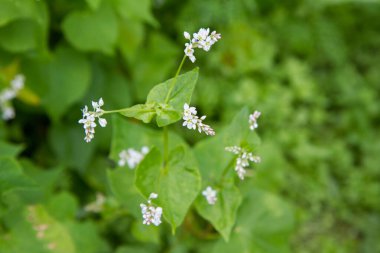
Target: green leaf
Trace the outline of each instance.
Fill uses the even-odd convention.
[[[87,222],[79,223],[69,222],[64,225],[68,230],[75,246],[76,251],[74,252],[89,253],[110,252],[109,247],[98,233],[96,224],[90,221],[85,221]]]
[[[87,60],[84,55],[77,52],[71,49],[62,46],[57,49],[55,54],[49,59],[39,61],[27,62],[26,61],[24,69],[26,74],[27,85],[42,97],[42,103],[53,120],[57,121],[66,110],[83,96],[89,86],[90,78],[90,67]]]
[[[62,29],[68,41],[76,48],[83,51],[100,51],[106,54],[113,54],[113,48],[116,43],[118,32],[116,15],[110,5],[104,0],[103,3],[96,11],[73,11],[64,19]]]
[[[1,195],[8,191],[13,190],[26,188],[33,187],[34,185],[32,181],[26,176],[24,175],[20,166],[14,159],[8,158],[0,158],[0,195]]]
[[[184,147],[180,146],[172,151],[169,156],[168,164],[163,167],[162,160],[162,155],[158,149],[154,148],[146,155],[145,159],[141,162],[136,171],[135,183],[137,188],[147,197],[153,192],[158,194],[157,204],[163,208],[163,214],[165,218],[172,226],[173,233],[175,228],[181,224],[185,216],[188,209],[197,195],[200,189],[200,183],[201,179],[198,171],[196,167],[192,167],[188,165]]]
[[[148,104],[138,104],[124,110],[119,114],[121,114],[128,117],[132,117],[140,120],[144,122],[145,123],[149,123],[155,115],[154,105]]]
[[[35,227],[43,225],[47,225],[47,227],[43,237],[41,239],[45,245],[54,245],[54,251],[58,253],[75,253],[75,246],[73,241],[68,231],[63,224],[59,222],[55,219],[51,217],[44,207],[40,205],[35,205],[37,206],[32,206],[28,208],[28,218],[32,225]]]
[[[39,2],[32,0],[25,0],[21,1],[11,0],[0,0],[0,27],[5,25],[17,19],[24,18],[30,18],[38,20],[41,18],[41,11],[45,6],[44,2]]]
[[[252,150],[256,148],[260,141],[255,131],[251,131],[249,128],[249,121],[248,121],[250,113],[247,107],[244,107],[234,118],[230,125],[224,130],[223,134],[223,140],[226,146],[232,146],[236,145],[239,146],[246,147]]]
[[[68,125],[54,124],[50,127],[49,138],[49,142],[55,155],[60,161],[61,165],[74,168],[79,168],[80,172],[83,172],[87,167],[95,150],[95,145],[89,145],[83,140],[84,136],[83,131],[79,131],[78,125]]]
[[[143,198],[142,198],[134,184],[134,171],[127,168],[118,168],[114,170],[108,170],[107,173],[108,178],[111,190],[113,194],[119,203],[130,213],[136,218],[141,218],[141,214],[140,205],[143,201]]]
[[[141,22],[132,20],[119,20],[119,31],[118,46],[123,56],[132,67],[134,61],[137,57],[138,49],[142,45],[145,34],[144,26]]]
[[[63,220],[67,220],[74,219],[77,211],[78,209],[78,202],[77,200],[71,193],[67,192],[62,192],[58,194],[53,196],[49,201],[47,205],[47,211],[58,220],[62,221]]]
[[[294,215],[292,207],[286,202],[272,194],[259,190],[251,188],[247,198],[244,200],[239,212],[236,228],[234,229],[229,244],[221,240],[216,244],[212,252],[228,253],[231,248],[237,249],[241,252],[276,253],[287,253],[292,252],[289,243],[289,238],[294,228]]]
[[[191,98],[198,76],[198,68],[195,69],[179,76],[175,79],[173,78],[155,86],[149,93],[147,99],[146,104],[141,104],[133,106],[122,111],[121,114],[128,117],[133,117],[141,120],[145,123],[150,122],[155,115],[156,117],[157,126],[162,127],[171,124],[182,118],[183,106],[186,103],[190,103]],[[169,96],[168,96],[170,88],[173,84],[173,88]]]
[[[143,21],[145,21],[149,23],[154,26],[155,26],[159,25],[151,13],[151,0],[141,0],[137,1],[133,0],[113,0],[115,7],[118,12],[123,18],[132,19]]]
[[[234,185],[230,184],[231,185],[224,185],[222,189],[216,188],[217,192],[217,200],[214,205],[210,205],[203,196],[199,195],[195,203],[197,211],[202,217],[211,222],[215,229],[223,236],[224,240],[228,241],[230,236],[231,231],[235,223],[237,211],[241,203],[242,199],[240,192]]]
[[[183,105],[186,103],[190,104],[191,97],[195,87],[198,77],[198,68],[193,69],[193,70],[186,73],[178,76],[177,78],[173,78],[166,81],[153,87],[149,93],[147,99],[147,104],[154,104],[159,105],[156,112],[157,114],[157,125],[161,127],[173,123],[177,121],[181,118],[183,110]],[[168,98],[167,96],[168,94],[172,85],[174,85]]]
[[[36,48],[38,39],[37,36],[37,24],[29,19],[25,19],[23,20],[17,20],[11,23],[4,27],[0,28],[0,46],[9,51],[14,52],[20,52],[25,51]]]
[[[103,0],[86,0],[86,2],[92,10],[94,10],[98,9],[98,8],[100,5],[102,1]]]
[[[0,158],[8,157],[11,158],[16,156],[22,151],[23,147],[20,145],[16,145],[10,144],[6,142],[0,141]]]

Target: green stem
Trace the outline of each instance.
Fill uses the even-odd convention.
[[[129,108],[117,109],[118,110],[103,111],[103,114],[118,113],[126,112],[127,111],[131,109],[130,106]],[[141,111],[146,112],[153,112],[154,110],[149,108],[147,109],[139,109],[140,113]]]
[[[181,70],[187,56],[185,54],[181,62],[173,79],[170,85],[170,86],[169,90],[165,99],[165,103],[166,105],[170,97],[172,91],[174,87],[178,76]]]
[[[122,109],[113,110],[107,111],[103,111],[103,114],[116,113],[126,111],[130,108],[124,108]]]
[[[169,157],[168,150],[168,145],[169,139],[168,132],[168,128],[169,127],[165,126],[163,128],[163,147],[164,145],[163,155],[164,167],[166,170],[167,166]]]

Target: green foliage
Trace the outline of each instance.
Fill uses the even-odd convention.
[[[9,253],[82,252],[86,253],[109,252],[256,252],[261,253],[379,252],[380,170],[379,102],[380,64],[380,6],[378,1],[328,0],[319,1],[215,0],[162,1],[144,0],[0,0],[0,93],[18,72],[26,76],[25,87],[12,103],[16,110],[16,119],[0,123],[0,251]],[[196,51],[197,60],[194,64],[186,60],[181,75],[173,78],[184,48],[183,31],[195,32],[201,27],[208,27],[221,33],[223,38],[208,52]],[[120,111],[125,117],[104,115],[108,122],[107,128],[96,128],[96,138],[90,143],[83,142],[83,127],[78,124],[81,114],[79,109],[101,97],[105,100],[104,110],[127,108]],[[207,115],[207,123],[215,128],[216,136],[204,136],[180,126],[184,104],[197,105],[199,115]],[[241,181],[234,171],[236,157],[225,150],[225,146],[240,145],[262,157],[262,163],[249,168],[245,180]],[[145,203],[151,191],[160,195],[152,203],[163,208],[163,223],[159,227],[142,225],[140,203]],[[151,150],[136,169],[118,166],[119,152],[129,148],[140,150],[145,145]],[[257,130],[248,131],[248,115],[256,109],[262,112]],[[214,206],[209,204],[201,193],[208,185],[217,190],[217,201]],[[160,127],[166,127],[168,144],[164,142],[165,134]],[[100,211],[88,211],[95,205],[101,206]],[[100,191],[104,198],[96,198]]]

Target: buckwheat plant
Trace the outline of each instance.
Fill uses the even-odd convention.
[[[258,163],[261,159],[250,152],[256,149],[258,138],[254,129],[258,126],[257,121],[260,113],[255,111],[251,116],[246,108],[236,115],[228,126],[220,129],[217,134],[213,127],[206,123],[206,116],[200,114],[195,106],[191,105],[191,99],[198,77],[198,67],[180,75],[186,58],[195,63],[194,49],[202,49],[207,52],[217,42],[221,39],[221,35],[215,31],[210,33],[210,29],[202,28],[191,36],[189,32],[184,32],[184,37],[189,41],[185,43],[184,55],[173,78],[158,84],[151,89],[144,103],[125,108],[113,110],[104,110],[107,106],[101,97],[97,102],[92,102],[92,111],[86,105],[82,110],[82,117],[79,121],[85,130],[85,141],[90,142],[95,136],[95,129],[98,123],[101,127],[106,127],[107,123],[105,117],[109,114],[120,114],[112,119],[114,133],[111,150],[111,157],[118,166],[115,171],[109,171],[109,180],[116,198],[127,197],[128,208],[136,210],[137,206],[133,200],[142,197],[133,195],[137,190],[148,202],[140,204],[143,220],[143,224],[159,226],[162,222],[162,218],[170,224],[173,232],[185,219],[186,214],[193,203],[198,214],[210,222],[219,233],[227,240],[235,221],[236,212],[241,202],[241,196],[237,185],[239,181],[230,173],[234,168],[240,179],[244,179],[245,174],[250,162]],[[204,133],[204,140],[192,148],[175,131],[169,131],[169,127],[182,119],[183,130],[197,130],[188,133],[189,139],[194,132]],[[154,120],[159,130],[147,129],[136,123],[136,119],[145,123],[150,123]],[[223,160],[225,145],[227,150],[234,153],[236,157]],[[133,123],[122,118],[134,118]],[[135,149],[130,147],[140,147]]]

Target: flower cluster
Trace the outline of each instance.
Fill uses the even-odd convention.
[[[106,119],[102,118],[99,117],[102,116],[104,112],[101,108],[104,104],[103,100],[101,97],[98,102],[96,102],[92,101],[92,104],[94,111],[88,111],[88,107],[86,106],[82,109],[83,117],[79,121],[79,123],[84,125],[85,132],[85,136],[84,140],[89,143],[94,137],[96,124],[94,119],[98,118],[98,122],[101,127],[106,127],[107,123]]]
[[[22,74],[19,74],[15,76],[15,77],[11,82],[11,83],[10,87],[3,90],[0,94],[0,107],[2,111],[2,118],[5,120],[9,120],[15,117],[15,112],[13,107],[10,101],[16,97],[18,93],[24,86],[25,78]]]
[[[257,128],[258,126],[257,119],[260,117],[261,113],[262,112],[257,111],[253,111],[255,112],[250,115],[249,116],[249,124],[250,130],[253,130]]]
[[[202,194],[206,199],[208,203],[208,204],[213,205],[216,203],[217,199],[216,195],[217,193],[217,191],[212,189],[209,185],[202,193]]]
[[[156,226],[160,225],[161,224],[161,220],[162,212],[163,211],[161,207],[154,207],[151,202],[152,199],[154,199],[158,198],[158,194],[154,193],[151,193],[147,202],[149,203],[147,205],[143,204],[140,204],[141,209],[143,217],[143,224],[148,225],[153,224]]]
[[[184,119],[183,126],[185,126],[189,129],[194,129],[194,130],[198,128],[198,130],[201,134],[202,130],[206,135],[215,135],[215,132],[209,125],[203,124],[203,120],[207,117],[203,115],[200,119],[197,115],[197,112],[195,107],[190,107],[186,102],[184,105],[183,121]]]
[[[189,41],[190,42],[185,44],[185,49],[184,51],[186,56],[188,56],[191,61],[195,62],[196,59],[194,55],[194,48],[200,48],[204,50],[205,51],[209,51],[212,45],[216,43],[221,37],[222,36],[214,31],[210,34],[210,30],[208,27],[207,29],[201,28],[198,32],[193,34],[193,39],[188,32],[184,32],[184,37],[189,40]]]
[[[149,148],[145,146],[143,148],[142,146],[141,152],[138,151],[132,148],[130,148],[126,150],[122,150],[119,154],[119,158],[118,165],[122,167],[123,166],[127,163],[130,169],[134,169],[143,159],[148,152],[149,152]]]
[[[233,153],[239,156],[237,157],[236,161],[235,170],[241,180],[244,180],[244,176],[246,172],[245,168],[249,166],[249,161],[256,163],[260,163],[261,159],[259,156],[254,156],[254,155],[243,148],[237,146],[234,146],[230,147],[226,147],[225,150]]]

